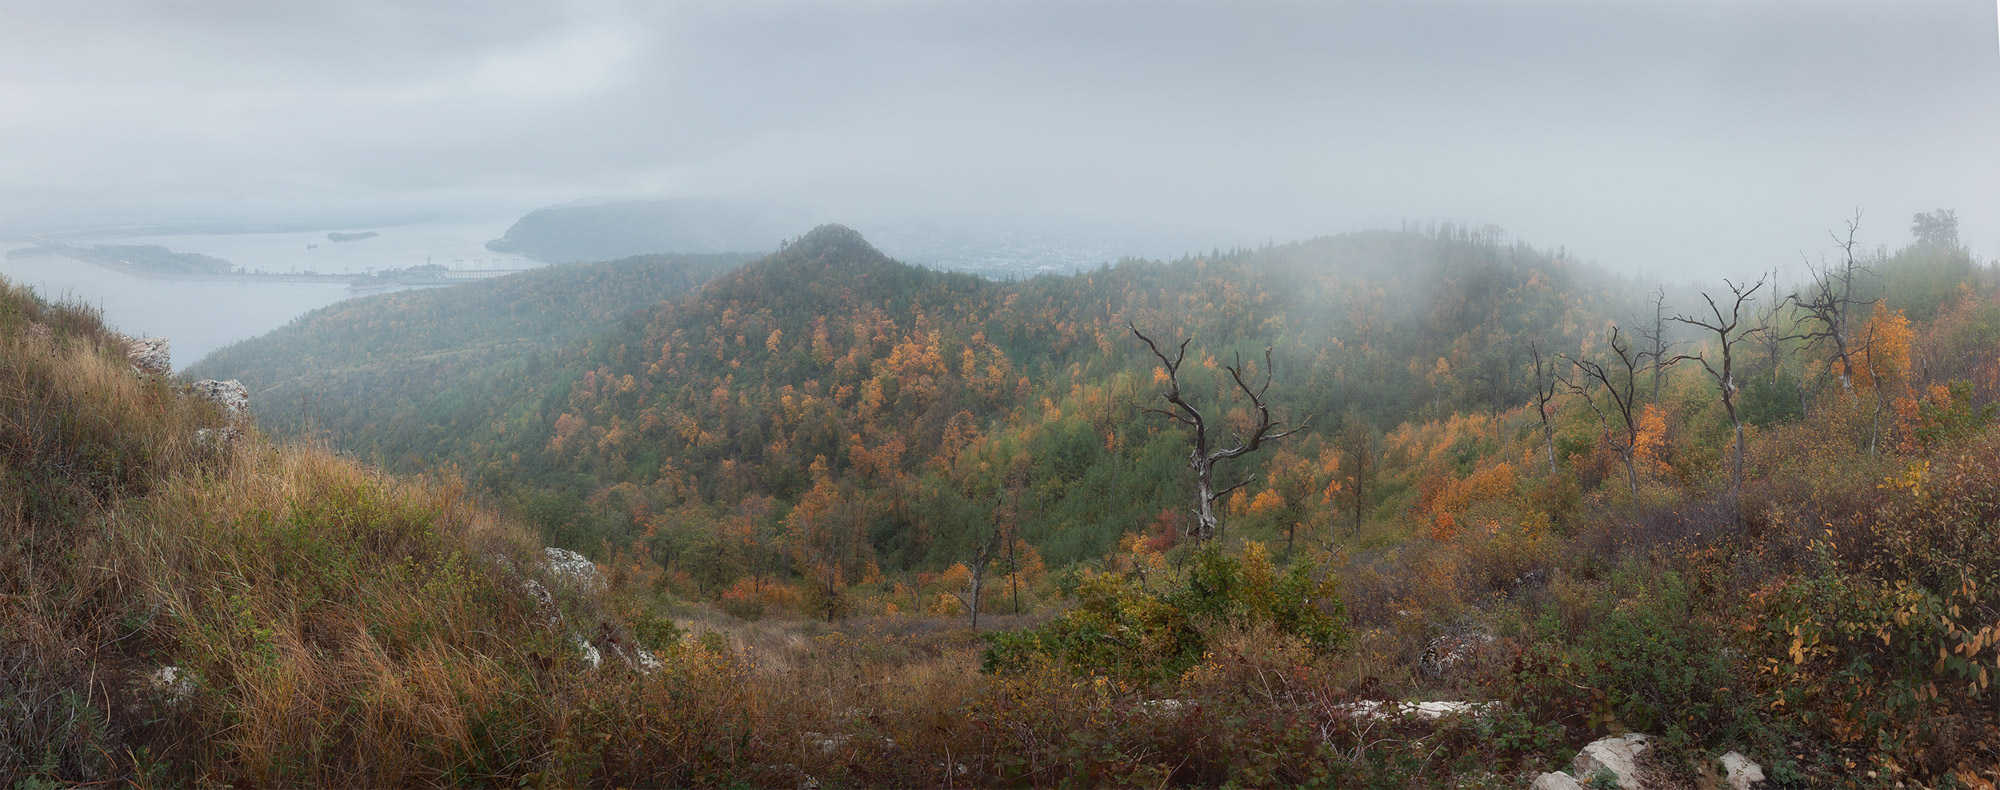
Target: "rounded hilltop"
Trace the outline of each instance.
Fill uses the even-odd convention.
[[[844,260],[886,257],[857,231],[838,223],[827,223],[818,226],[784,247],[785,252],[812,258],[822,258],[832,260]]]

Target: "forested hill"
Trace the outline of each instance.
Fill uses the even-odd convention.
[[[846,227],[822,226],[769,257],[727,273],[684,300],[662,302],[543,359],[491,363],[469,374],[410,361],[363,377],[316,371],[314,342],[363,346],[393,341],[348,339],[335,312],[320,312],[279,338],[217,355],[198,375],[240,377],[273,394],[254,398],[281,420],[300,400],[327,416],[363,401],[441,386],[423,407],[317,417],[342,444],[399,464],[458,466],[498,500],[549,528],[558,542],[594,551],[634,547],[708,590],[744,573],[806,573],[814,566],[852,581],[885,569],[943,567],[965,555],[976,532],[1004,509],[1022,538],[1054,562],[1092,559],[1164,513],[1183,512],[1183,438],[1138,411],[1155,396],[1155,364],[1126,327],[1128,321],[1159,338],[1192,337],[1191,362],[1204,403],[1226,394],[1219,368],[1239,353],[1256,369],[1269,345],[1277,372],[1269,397],[1282,412],[1314,423],[1289,452],[1253,462],[1332,471],[1340,436],[1416,416],[1512,408],[1531,397],[1526,338],[1576,349],[1611,320],[1635,316],[1645,288],[1532,248],[1454,229],[1363,233],[1166,262],[1126,261],[1081,274],[999,282],[894,263]],[[372,333],[409,334],[387,301],[366,308]],[[497,324],[487,331],[509,339],[531,334]],[[310,387],[303,376],[341,385],[340,391]]]
[[[221,349],[190,367],[189,376],[241,380],[249,390],[261,424],[281,432],[326,431],[344,446],[395,461],[414,472],[462,446],[461,427],[487,424],[493,414],[531,396],[542,366],[555,350],[609,327],[641,307],[687,295],[718,274],[752,259],[748,253],[703,255],[649,255],[602,263],[554,266],[449,288],[405,291],[347,300],[309,313],[274,332]]]

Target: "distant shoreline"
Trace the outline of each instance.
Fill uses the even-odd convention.
[[[10,252],[7,258],[49,257],[63,259],[74,263],[107,269],[136,277],[180,281],[303,283],[327,283],[350,284],[361,275],[339,274],[292,274],[251,272],[233,273],[202,273],[164,272],[78,254],[76,249],[54,249],[44,248],[27,248]],[[26,255],[16,254],[26,251],[33,251]]]
[[[192,273],[164,272],[135,267],[108,260],[94,260],[72,254],[73,250],[24,248],[35,251],[27,255],[8,254],[8,259],[32,257],[55,257],[79,264],[107,269],[135,277],[162,280],[279,284],[284,283],[313,283],[345,285],[356,294],[378,293],[404,288],[428,288],[456,286],[522,270],[497,270],[478,277],[432,277],[384,282],[371,281],[380,275],[358,274],[300,274],[251,272],[237,273]]]

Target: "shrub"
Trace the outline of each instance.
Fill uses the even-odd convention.
[[[1207,630],[1219,626],[1250,627],[1263,625],[1321,651],[1333,650],[1347,638],[1345,612],[1331,582],[1319,577],[1310,561],[1298,561],[1282,574],[1274,569],[1262,544],[1248,543],[1241,559],[1227,555],[1213,543],[1194,552],[1187,572],[1167,589],[1154,591],[1120,574],[1086,572],[1079,583],[1074,607],[1037,630],[991,636],[982,661],[988,672],[1021,672],[1042,656],[1081,675],[1101,675],[1137,682],[1159,682],[1176,678],[1200,661],[1208,645]]]
[[[1712,746],[1732,743],[1755,726],[1748,693],[1734,680],[1737,670],[1722,621],[1706,611],[1680,572],[1660,572],[1633,561],[1621,567],[1593,598],[1580,603],[1592,610],[1565,618],[1551,609],[1537,625],[1540,636],[1515,666],[1510,692],[1516,704],[1537,711],[1536,720],[1561,722],[1587,732],[1646,731],[1678,743]]]

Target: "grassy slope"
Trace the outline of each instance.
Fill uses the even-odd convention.
[[[0,783],[11,786],[32,776],[78,781],[119,776],[264,784],[379,785],[532,770],[538,745],[566,735],[555,717],[581,684],[567,635],[547,626],[514,568],[533,568],[539,553],[521,530],[473,507],[455,488],[390,477],[319,448],[272,445],[254,432],[228,444],[198,442],[195,431],[225,427],[225,416],[171,382],[142,380],[125,361],[115,339],[87,312],[43,304],[22,290],[0,286],[0,617]],[[166,665],[184,667],[195,691],[179,701],[146,677]],[[571,622],[591,622],[594,602],[564,593]]]

